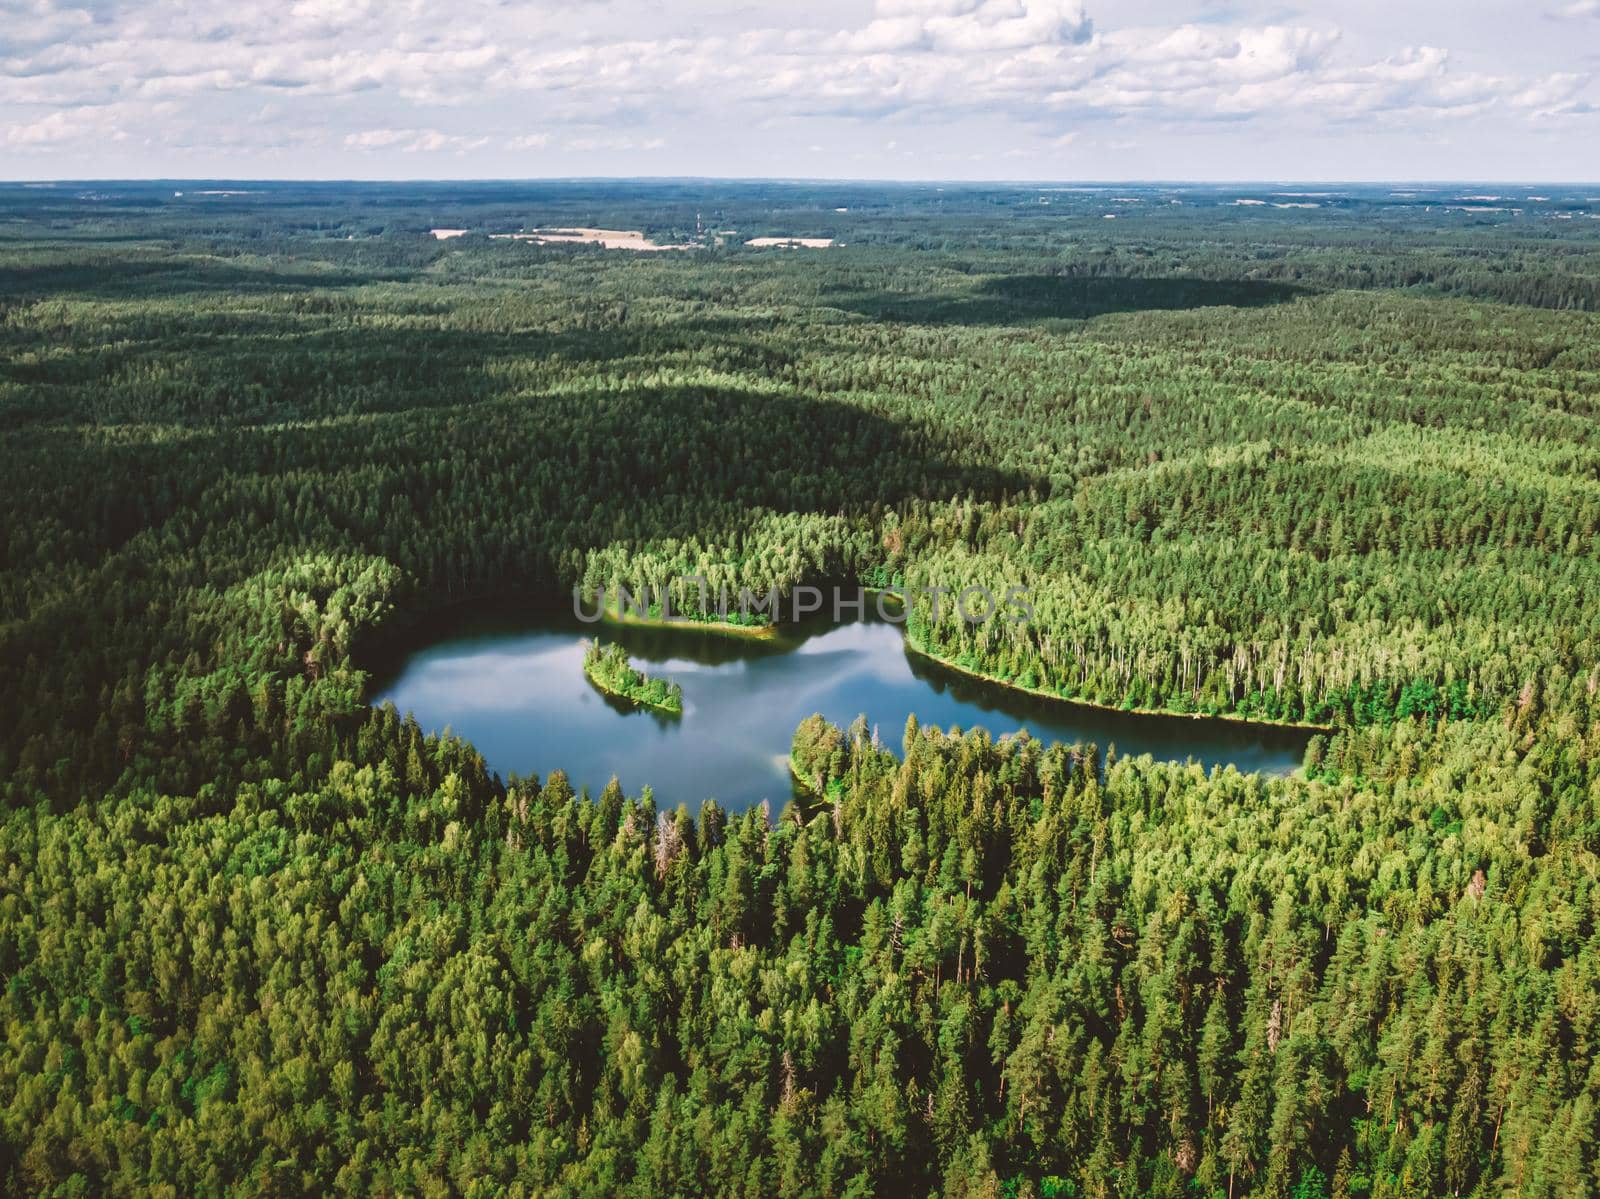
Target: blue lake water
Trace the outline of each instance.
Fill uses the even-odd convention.
[[[1088,742],[1128,755],[1235,765],[1242,770],[1285,774],[1300,764],[1307,732],[1223,721],[1120,713],[1041,699],[955,673],[906,650],[900,626],[873,618],[843,625],[800,626],[769,642],[693,631],[582,625],[570,613],[498,608],[457,611],[416,633],[411,651],[394,656],[374,674],[371,703],[392,702],[431,732],[448,728],[473,742],[497,773],[546,776],[559,767],[577,787],[597,793],[614,774],[630,794],[649,784],[662,806],[713,798],[735,810],[770,798],[776,810],[793,795],[786,761],[795,727],[816,712],[844,727],[860,713],[897,750],[908,714],[943,729],[983,727],[996,737],[1024,728],[1041,741]],[[597,634],[626,648],[638,669],[682,684],[685,710],[679,718],[633,709],[594,690],[582,672],[583,641]]]

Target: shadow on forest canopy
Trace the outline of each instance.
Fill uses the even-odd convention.
[[[702,539],[736,546],[763,514],[785,513],[864,518],[911,500],[936,501],[962,495],[992,501],[1049,488],[1039,476],[990,466],[960,432],[931,422],[895,418],[837,400],[795,393],[731,388],[638,385],[551,392],[467,406],[427,407],[259,427],[219,427],[202,437],[91,439],[69,426],[36,432],[19,486],[20,492],[60,496],[57,506],[98,545],[115,549],[142,531],[203,507],[209,528],[248,530],[263,520],[260,479],[272,470],[293,476],[298,536],[329,551],[380,554],[421,578],[441,573],[440,546],[470,580],[519,586],[554,582],[576,552],[617,542]],[[97,481],[90,499],[62,487],[77,475]],[[453,542],[439,531],[481,528],[474,542]]]
[[[235,263],[204,256],[180,255],[167,257],[124,257],[92,262],[66,261],[0,266],[0,294],[24,303],[50,298],[110,301],[139,299],[162,300],[198,294],[238,295],[291,293],[312,289],[351,288],[408,277],[401,269],[369,269],[332,265],[320,270],[261,260]],[[83,254],[94,250],[91,245],[77,248]]]
[[[26,389],[23,397],[0,410],[0,429],[72,420],[103,425],[161,423],[250,425],[466,405],[515,396],[524,386],[516,374],[517,364],[564,363],[568,368],[693,354],[715,341],[722,369],[769,375],[789,360],[789,352],[753,338],[742,322],[701,320],[672,325],[545,331],[422,327],[404,312],[374,314],[393,323],[337,323],[313,306],[324,298],[315,293],[287,293],[308,305],[307,311],[245,312],[199,309],[186,318],[105,318],[114,335],[42,356],[0,356],[0,381]]]
[[[1109,313],[1213,307],[1260,307],[1287,302],[1308,293],[1307,289],[1288,284],[1251,280],[1214,280],[1179,278],[1075,277],[1029,274],[984,279],[970,290],[914,297],[882,293],[846,293],[823,298],[827,305],[882,321],[917,324],[1014,325],[1056,320],[1084,320]]]

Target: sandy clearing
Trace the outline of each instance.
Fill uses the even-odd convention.
[[[693,243],[661,244],[651,241],[640,231],[618,230],[582,227],[538,229],[526,232],[489,235],[495,239],[531,241],[541,244],[560,245],[595,244],[607,249],[642,251],[689,250],[698,247]]]
[[[771,237],[761,237],[747,240],[744,245],[752,247],[819,248],[828,248],[838,244],[831,238]]]
[[[439,228],[435,228],[430,230],[431,235],[438,240],[445,240],[464,236],[469,231],[465,229]]]

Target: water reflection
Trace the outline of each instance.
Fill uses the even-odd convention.
[[[782,639],[758,640],[673,629],[584,626],[569,613],[499,607],[454,612],[414,635],[414,649],[378,666],[370,699],[413,712],[426,730],[449,728],[473,741],[500,774],[544,775],[559,767],[579,786],[596,792],[615,774],[630,792],[649,784],[664,805],[714,797],[735,810],[769,798],[778,806],[794,793],[786,759],[794,728],[815,711],[843,726],[862,713],[888,744],[897,746],[908,714],[942,728],[983,726],[996,737],[1023,727],[1040,740],[1084,741],[1134,754],[1280,773],[1298,765],[1307,736],[1302,732],[1223,722],[1111,712],[1045,700],[973,679],[906,651],[899,627],[874,618],[843,625],[814,623],[787,630]],[[684,710],[681,717],[637,709],[594,690],[582,673],[582,641],[597,632],[618,643],[649,673],[683,685]]]

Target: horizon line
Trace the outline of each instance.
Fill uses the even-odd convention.
[[[1348,187],[1402,186],[1407,187],[1522,186],[1600,187],[1600,179],[1505,178],[1487,177],[1385,178],[1343,179],[1300,177],[1254,178],[1170,178],[1152,177],[1044,178],[950,178],[938,177],[898,178],[839,176],[725,175],[707,174],[657,175],[606,174],[602,175],[494,176],[396,176],[392,177],[192,175],[0,178],[0,187],[44,187],[125,184],[165,184],[198,183],[418,185],[577,183],[736,183],[749,184],[1002,187],[1096,187],[1107,186],[1170,187],[1289,186]]]

